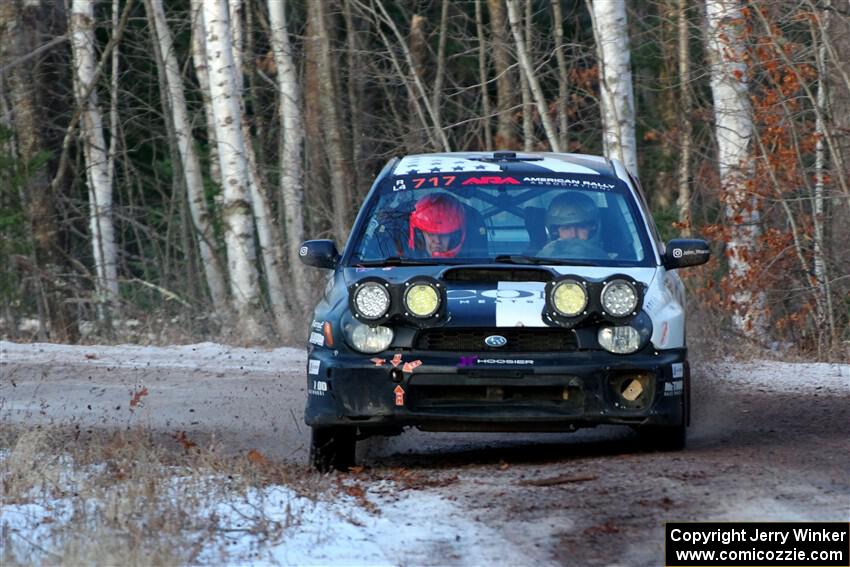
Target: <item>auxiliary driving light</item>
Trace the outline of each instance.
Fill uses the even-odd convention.
[[[566,317],[575,317],[581,314],[586,308],[588,301],[588,296],[586,290],[578,281],[568,279],[560,282],[552,290],[551,295],[552,305],[559,314]]]
[[[623,279],[615,279],[608,282],[603,288],[601,295],[601,303],[603,308],[607,314],[613,317],[623,317],[634,313],[638,305],[639,299],[638,291],[633,283]]]
[[[440,295],[436,288],[430,283],[414,283],[408,287],[404,294],[404,304],[407,311],[412,315],[416,317],[423,318],[429,317],[436,313],[440,306]]]
[[[364,283],[358,287],[354,293],[353,304],[357,315],[365,319],[372,320],[376,320],[382,317],[388,312],[390,305],[390,296],[389,292],[384,285],[374,281],[370,281]]]

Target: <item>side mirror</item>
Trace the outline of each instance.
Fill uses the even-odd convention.
[[[707,241],[699,239],[675,239],[670,241],[666,245],[666,251],[662,259],[663,265],[669,270],[685,267],[699,265],[706,263],[710,257],[710,249]]]
[[[302,262],[307,265],[320,268],[331,269],[335,269],[340,257],[333,240],[311,240],[303,243],[299,250],[299,255]]]

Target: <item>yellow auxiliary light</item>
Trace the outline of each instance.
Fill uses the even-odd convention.
[[[584,310],[588,301],[588,297],[584,287],[577,282],[572,280],[565,280],[555,286],[552,292],[552,303],[558,313],[563,316],[568,317],[574,317],[580,315]]]
[[[411,315],[422,318],[431,316],[437,311],[440,305],[440,296],[434,285],[423,283],[417,283],[408,287],[404,295],[404,303],[407,310]]]

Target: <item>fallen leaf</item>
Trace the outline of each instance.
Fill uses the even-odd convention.
[[[248,460],[252,463],[258,465],[264,465],[268,464],[268,460],[262,453],[255,449],[251,449],[247,455]]]
[[[142,389],[134,393],[131,399],[129,404],[131,409],[136,407],[140,402],[143,397],[149,394],[148,388],[144,387]]]

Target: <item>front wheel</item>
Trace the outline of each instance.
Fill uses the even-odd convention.
[[[646,449],[664,451],[679,451],[685,448],[687,441],[687,430],[690,420],[690,380],[686,376],[683,385],[683,391],[681,397],[681,416],[678,424],[670,425],[654,425],[642,426],[637,429],[639,441]]]
[[[327,472],[331,470],[346,470],[355,464],[356,434],[356,427],[327,427],[321,428],[313,427],[311,434],[311,440],[309,457],[311,466],[320,472]]]

